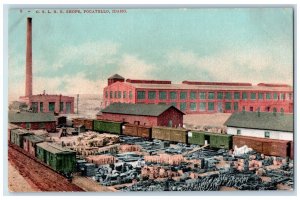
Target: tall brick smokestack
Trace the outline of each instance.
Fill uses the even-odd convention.
[[[25,97],[32,96],[32,18],[27,18],[27,28],[26,53],[26,79],[25,92]]]

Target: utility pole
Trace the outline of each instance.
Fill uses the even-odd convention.
[[[79,109],[79,94],[77,94],[77,116],[79,112],[78,113]]]

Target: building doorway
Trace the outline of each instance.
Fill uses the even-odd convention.
[[[253,106],[250,106],[250,107],[249,111],[252,112],[253,112],[254,108],[253,110]]]
[[[169,119],[168,126],[168,127],[172,127],[173,125],[171,124],[173,124],[171,119],[170,121]]]
[[[71,103],[70,102],[66,102],[66,114],[72,113],[71,112]]]
[[[219,112],[223,112],[223,107],[222,102],[218,102],[217,111]]]

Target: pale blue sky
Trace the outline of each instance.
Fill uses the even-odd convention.
[[[237,8],[209,9],[200,9],[127,9],[127,14],[39,14],[25,10],[21,13],[18,9],[9,11],[9,25],[8,29],[9,41],[9,97],[16,97],[24,94],[24,87],[26,36],[26,18],[29,16],[33,18],[33,51],[34,93],[40,93],[44,89],[49,92],[60,93],[102,93],[102,89],[106,84],[107,77],[117,72],[126,78],[168,79],[174,82],[180,82],[185,79],[204,81],[240,81],[256,83],[263,82],[271,82],[292,84],[293,76],[293,11],[289,8]]]

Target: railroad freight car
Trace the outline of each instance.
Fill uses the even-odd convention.
[[[27,135],[29,136],[24,136],[23,141],[23,149],[33,156],[36,157],[36,144],[46,141],[44,140],[46,139],[35,135]]]
[[[187,143],[187,134],[188,130],[180,128],[161,127],[160,127],[152,127],[152,138],[155,139],[165,140],[170,141],[183,143]]]
[[[110,121],[98,120],[94,120],[93,123],[93,130],[99,132],[111,133],[118,134],[122,134],[122,127],[124,123],[125,122],[116,122]]]
[[[205,144],[205,132],[199,132],[193,131],[189,131],[188,134],[188,143],[191,144],[196,144],[202,146]]]
[[[76,152],[64,147],[60,146],[57,144],[46,142],[41,142],[43,143],[38,143],[36,146],[36,157],[43,162],[49,166],[54,170],[58,172],[67,175],[65,174],[70,174],[75,171],[76,161]]]
[[[32,135],[34,133],[32,133],[25,129],[12,129],[10,132],[10,139],[11,143],[15,144],[20,147],[23,148],[23,140],[24,136]]]
[[[256,151],[270,156],[291,157],[291,141],[279,140],[265,138],[261,138],[244,136],[234,136],[233,139],[233,145],[239,147],[246,145]]]
[[[11,141],[10,136],[11,138],[11,130],[16,129],[20,129],[21,127],[14,124],[9,123],[8,126],[8,141]]]
[[[196,144],[202,146],[206,143],[212,148],[218,148],[231,149],[232,147],[232,135],[222,134],[208,132],[194,131],[189,131],[188,134],[188,143],[191,144]]]
[[[78,127],[81,125],[84,125],[86,130],[93,130],[93,119],[80,118],[76,118],[72,120],[73,122],[73,126]]]
[[[132,124],[124,124],[123,127],[123,134],[126,135],[132,136],[145,138],[149,139],[151,138],[152,128],[147,126],[136,125]]]
[[[219,148],[228,149],[226,150],[232,149],[232,135],[222,134],[218,134],[213,133],[209,134],[206,135],[209,135],[209,144],[211,148]]]

